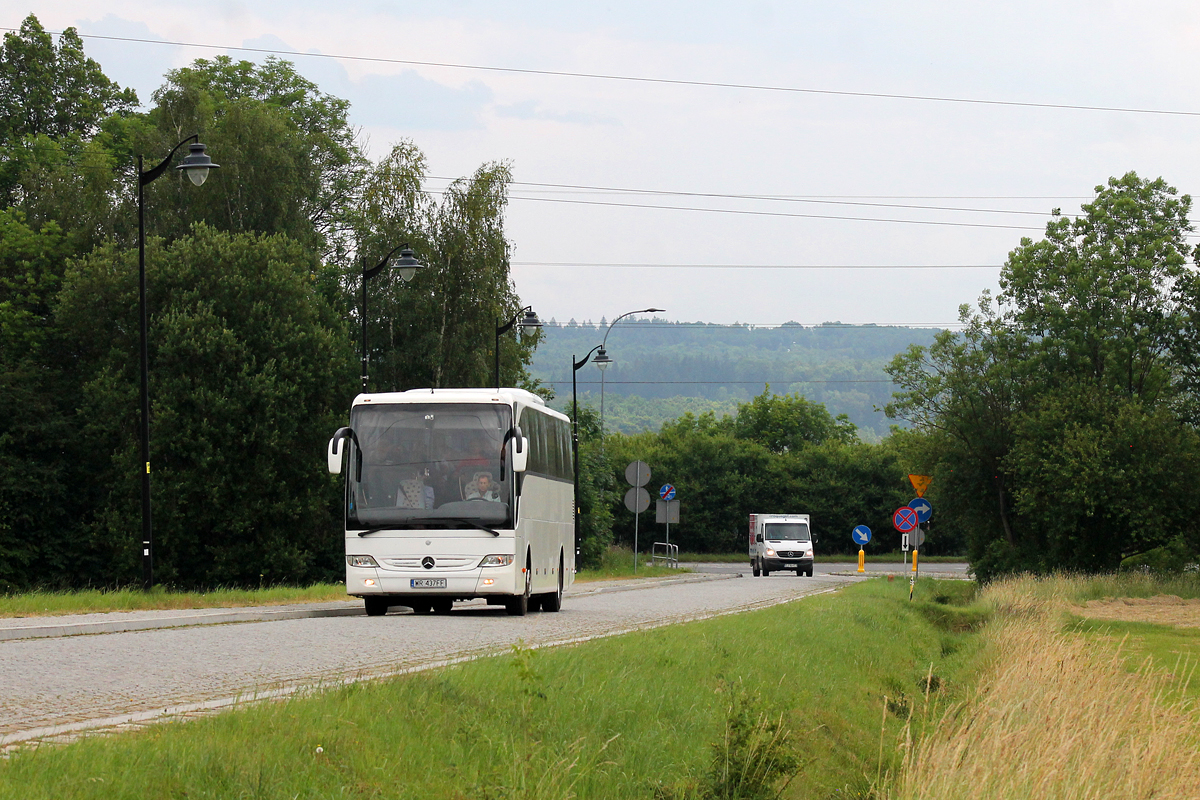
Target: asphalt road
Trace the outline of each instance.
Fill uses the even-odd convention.
[[[770,606],[829,590],[861,578],[820,574],[812,578],[783,575],[755,579],[718,570],[665,581],[582,583],[573,586],[560,613],[533,613],[523,618],[507,616],[502,608],[485,606],[481,602],[459,603],[449,615],[415,615],[399,609],[382,618],[360,615],[361,603],[345,603],[345,615],[226,624],[204,624],[123,632],[0,641],[0,747],[28,741],[60,738],[91,729],[128,726],[172,715],[205,713],[257,697],[268,697],[308,687],[394,674],[503,651],[520,639],[532,647],[570,642]],[[54,618],[66,626],[72,618]]]
[[[969,577],[969,568],[966,562],[942,563],[925,563],[918,561],[921,576],[927,576],[965,579]],[[739,574],[750,575],[750,563],[746,562],[728,563],[685,563],[680,565],[699,573],[712,574]],[[857,560],[837,563],[815,563],[814,568],[814,577],[834,575],[857,574]],[[908,576],[911,571],[911,564],[872,562],[868,557],[865,564],[866,575],[891,574]]]

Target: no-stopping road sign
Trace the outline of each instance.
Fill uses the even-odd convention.
[[[909,533],[918,527],[919,522],[917,512],[912,508],[905,506],[895,511],[893,515],[893,525],[900,533]]]

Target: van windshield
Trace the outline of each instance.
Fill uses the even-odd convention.
[[[361,449],[361,473],[351,468],[347,491],[347,528],[427,528],[439,524],[452,527],[470,527],[469,521],[489,526],[511,525],[512,483],[509,464],[502,467],[500,455],[504,438],[512,423],[512,407],[500,404],[467,403],[459,404],[383,404],[355,407],[350,421]],[[358,454],[352,450],[349,464],[356,464]]]
[[[809,524],[801,522],[794,523],[770,523],[765,526],[765,538],[769,541],[806,541],[810,539]]]

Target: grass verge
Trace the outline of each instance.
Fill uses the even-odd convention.
[[[16,594],[0,595],[0,618],[46,616],[130,611],[267,606],[349,600],[343,583],[314,585],[307,587],[276,587],[261,589],[220,589],[204,592],[181,592],[157,586],[149,593],[130,588],[109,590],[37,591]],[[666,577],[690,570],[639,565],[635,574],[632,549],[615,547],[606,552],[600,567],[577,573],[576,582],[629,578]]]
[[[877,580],[855,585],[847,590],[754,612],[537,651],[515,644],[510,653],[451,667],[241,709],[203,719],[155,725],[134,733],[91,737],[69,745],[19,750],[0,766],[0,798],[421,798],[636,798],[773,797],[791,772],[785,798],[865,797],[902,763],[894,745],[931,687],[934,694],[966,690],[946,678],[971,649],[971,635],[931,621],[926,605],[950,606],[953,600],[908,603],[906,584]],[[925,579],[917,592],[936,598],[938,584]],[[767,755],[775,771],[743,769],[761,763]]]
[[[262,606],[334,601],[347,599],[344,583],[332,584],[319,584],[307,587],[278,587],[263,589],[220,589],[204,592],[177,592],[158,586],[149,592],[133,589],[62,591],[38,591],[0,596],[0,617],[51,616],[102,612]]]

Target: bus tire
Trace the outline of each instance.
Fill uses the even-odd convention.
[[[390,598],[384,597],[364,597],[364,603],[365,611],[367,616],[382,616],[387,614],[390,606]]]
[[[770,571],[766,566],[764,563],[762,566],[762,574],[764,577],[768,577],[770,575]]]
[[[751,562],[752,571],[752,575],[757,578],[760,574],[760,570],[757,561]]]
[[[509,599],[505,603],[506,612],[511,616],[525,616],[528,612],[530,607],[531,579],[531,573],[528,565],[524,571],[525,579],[525,585],[523,594],[518,597]]]
[[[558,583],[556,592],[549,593],[542,595],[540,606],[542,610],[548,612],[556,612],[560,611],[562,605],[563,587],[563,559],[560,553],[560,562],[558,570]]]

